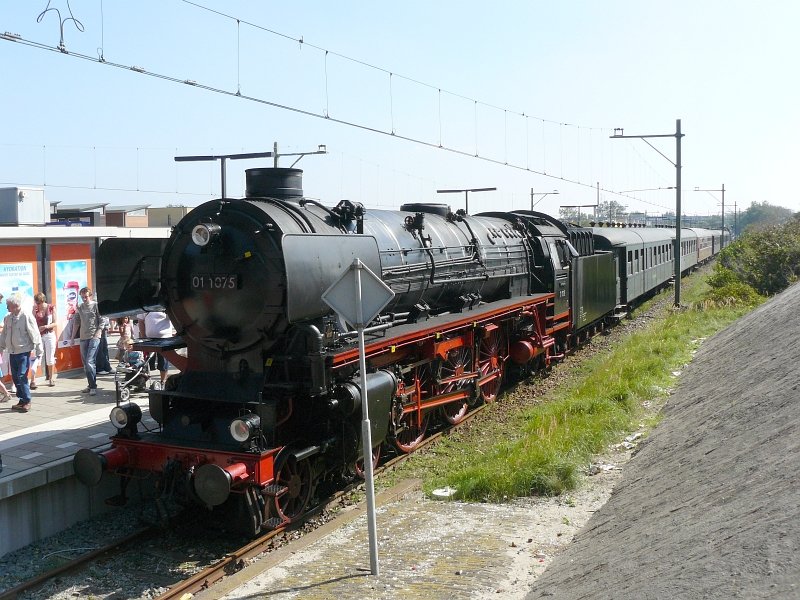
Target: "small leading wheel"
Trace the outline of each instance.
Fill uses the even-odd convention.
[[[128,387],[122,387],[119,391],[120,402],[127,402],[130,398],[130,391]]]
[[[362,457],[357,460],[355,464],[355,475],[361,479],[364,479],[365,477],[364,461]],[[372,458],[373,470],[377,467],[380,459],[381,451],[381,446],[380,444],[372,449]]]
[[[405,453],[409,453],[415,450],[425,438],[430,415],[430,411],[420,415],[418,411],[414,411],[406,413],[399,419],[394,436],[394,444],[399,451]]]
[[[275,472],[275,484],[283,488],[275,497],[275,508],[280,518],[285,521],[292,521],[304,514],[309,505],[312,493],[312,472],[310,463],[307,459],[298,461],[294,456],[289,456],[281,461]]]
[[[158,391],[162,390],[162,385],[160,381],[153,381],[150,385],[150,389],[154,391]]]
[[[484,336],[480,343],[478,358],[478,367],[480,372],[479,389],[484,402],[491,403],[496,399],[501,387],[505,364],[505,359],[508,355],[508,345],[506,337],[501,328],[495,328]]]

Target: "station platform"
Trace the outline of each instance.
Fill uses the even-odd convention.
[[[54,387],[49,387],[44,377],[39,377],[37,390],[33,390],[30,412],[16,412],[11,407],[18,401],[14,393],[8,402],[0,403],[0,459],[2,463],[0,474],[0,532],[0,556],[42,538],[60,531],[79,521],[110,510],[103,500],[119,492],[114,481],[103,482],[96,488],[89,489],[75,479],[72,463],[73,456],[81,448],[99,450],[109,445],[109,437],[117,432],[109,420],[109,413],[116,404],[115,374],[97,375],[98,393],[94,397],[80,392],[88,386],[83,369],[57,374]],[[144,424],[155,425],[149,417],[147,395],[142,392],[132,394],[131,399],[142,407]],[[112,367],[116,367],[117,361],[112,359]]]
[[[0,456],[2,456],[3,470],[0,474],[0,498],[7,495],[6,488],[13,487],[15,481],[28,472],[38,470],[64,458],[70,458],[80,448],[98,448],[108,443],[108,438],[116,431],[109,421],[110,410],[116,405],[114,375],[98,375],[98,395],[92,396],[80,392],[88,385],[83,370],[58,375],[54,387],[49,387],[43,378],[39,378],[37,390],[32,390],[31,410],[25,413],[14,411],[11,407],[17,403],[17,398],[12,393],[12,399],[0,405]]]

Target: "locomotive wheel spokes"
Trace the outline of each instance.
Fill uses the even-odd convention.
[[[406,412],[398,403],[395,407],[396,412],[393,418],[394,428],[393,443],[400,452],[410,453],[420,444],[425,437],[430,415],[430,411],[424,413],[416,409]],[[413,397],[417,400],[414,405],[421,403],[424,398],[431,395],[433,379],[431,375],[431,363],[425,363],[415,367],[412,386],[416,389]]]
[[[361,479],[364,479],[365,477],[364,461],[362,457],[356,461],[355,468],[355,475]],[[373,469],[377,468],[380,459],[381,451],[381,445],[375,446],[372,451],[372,455]]]
[[[508,345],[505,334],[501,328],[496,328],[483,337],[480,343],[478,359],[478,365],[481,381],[488,375],[494,375],[491,379],[479,384],[480,393],[484,402],[490,403],[495,400],[501,388],[505,364],[505,359],[508,355]]]
[[[451,380],[471,371],[470,366],[471,361],[470,352],[466,346],[450,350],[447,360],[443,361],[440,366],[440,379],[448,382],[440,386],[439,393],[446,393],[461,389],[469,385],[472,380],[468,378],[461,379],[456,381]],[[442,406],[442,413],[447,422],[454,425],[463,420],[466,416],[469,409],[469,400],[459,400]],[[472,398],[473,402],[478,398]]]
[[[312,472],[310,462],[306,460],[297,461],[292,455],[283,460],[275,475],[275,483],[286,489],[275,497],[275,507],[281,519],[285,521],[291,521],[299,517],[307,510],[312,492]]]
[[[424,440],[428,425],[430,415],[430,411],[420,415],[419,411],[415,410],[404,414],[399,423],[399,430],[394,437],[394,444],[398,450],[404,453],[411,453]]]

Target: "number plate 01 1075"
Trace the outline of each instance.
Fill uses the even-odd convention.
[[[235,274],[197,274],[191,276],[191,288],[201,290],[233,290],[239,288],[239,275]]]

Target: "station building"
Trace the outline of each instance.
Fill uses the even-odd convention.
[[[12,187],[0,189],[0,293],[7,297],[14,292],[21,292],[25,298],[32,298],[36,293],[43,292],[55,309],[58,340],[56,363],[59,372],[82,368],[79,347],[70,343],[72,336],[72,317],[80,300],[78,292],[83,286],[96,290],[95,259],[97,249],[104,239],[114,237],[139,238],[169,237],[170,227],[148,227],[147,205],[111,207],[105,204],[63,206],[46,203],[43,189]],[[0,302],[0,320],[7,312],[5,302]]]

